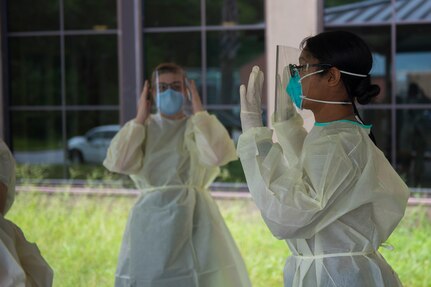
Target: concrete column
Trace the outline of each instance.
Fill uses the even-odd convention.
[[[136,116],[136,106],[143,84],[143,65],[142,56],[143,52],[142,35],[142,12],[140,0],[133,0],[129,1],[117,0],[118,18],[118,28],[119,32],[118,43],[119,69],[120,117],[120,123],[123,124]]]
[[[266,41],[267,67],[265,81],[267,81],[268,109],[268,118],[272,115],[274,110],[275,96],[276,45],[285,45],[299,48],[301,41],[306,37],[315,35],[321,27],[320,21],[322,16],[319,13],[319,0],[269,0],[264,2],[266,3]],[[314,122],[314,118],[310,111],[304,111],[300,113],[304,117],[306,129],[310,129]],[[267,122],[270,123],[270,117]]]

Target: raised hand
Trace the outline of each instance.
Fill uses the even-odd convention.
[[[149,116],[151,111],[151,100],[148,98],[149,94],[149,85],[148,80],[146,80],[138,103],[137,110],[137,114],[135,120],[136,122],[140,124],[144,124],[144,123]]]
[[[254,66],[250,74],[248,84],[246,89],[245,85],[240,85],[241,116],[241,122],[243,131],[253,127],[262,127],[262,115],[261,100],[262,90],[264,79],[264,75],[258,66]]]

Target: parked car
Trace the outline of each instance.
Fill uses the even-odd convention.
[[[115,135],[120,129],[120,125],[106,125],[93,128],[87,132],[84,136],[75,136],[68,140],[68,157],[71,163],[95,163],[99,164],[103,162],[103,161],[106,156],[107,150],[112,139]]]

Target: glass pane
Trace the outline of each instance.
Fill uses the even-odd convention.
[[[373,57],[373,67],[370,73],[372,82],[373,84],[377,84],[380,88],[380,94],[372,100],[371,104],[385,104],[391,102],[391,60],[391,46],[390,27],[360,27],[358,28],[354,28],[342,29],[356,34],[364,40],[371,49]],[[327,31],[338,30],[338,29],[326,29]]]
[[[224,31],[220,32],[209,32],[207,36],[207,61],[208,65],[207,72],[207,104],[239,104],[239,86],[243,83],[247,83],[251,70],[254,65],[258,65],[264,71],[266,70],[265,47],[265,40],[264,31]],[[266,104],[266,81],[263,88],[264,93],[263,98],[263,104]]]
[[[149,0],[145,0],[143,3],[144,27],[157,27],[180,26],[197,26],[201,25],[200,1],[194,0],[173,0],[169,1]]]
[[[117,36],[113,35],[87,35],[83,36],[66,36],[65,41],[66,81],[66,103],[69,105],[117,105],[119,101],[118,72],[117,43]]]
[[[67,112],[68,158],[74,163],[84,163],[101,164],[106,156],[106,152],[112,139],[121,127],[118,125],[119,119],[119,115],[118,111],[72,111]]]
[[[61,112],[54,111],[50,112],[30,111],[13,111],[11,114],[11,128],[12,142],[15,158],[18,163],[43,164],[59,164],[64,163],[62,139],[62,128]]]
[[[146,33],[144,36],[144,64],[145,78],[149,79],[154,68],[161,63],[168,62],[173,62],[183,67],[192,78],[200,77],[201,65],[201,38],[199,32],[188,32],[186,33],[159,33],[155,34],[151,33]]]
[[[397,112],[397,169],[400,174],[406,181],[410,187],[431,187],[431,109],[424,110],[420,109],[418,110],[408,109],[406,110],[401,110]]]
[[[9,38],[10,64],[10,77],[11,101],[12,105],[59,105],[61,102],[61,82],[60,41],[60,37],[24,37],[16,38]]]
[[[60,13],[59,8],[59,0],[35,0],[31,1],[25,0],[7,0],[8,31],[13,32],[36,31],[59,30],[60,21],[59,18]]]
[[[240,24],[253,24],[264,23],[264,0],[213,0],[206,2],[206,9],[207,25],[225,25],[230,26]]]
[[[396,73],[397,87],[396,95],[397,97],[397,103],[405,103],[409,104],[420,103],[431,103],[431,40],[429,36],[431,32],[431,25],[406,25],[397,27],[397,33]]]
[[[391,117],[391,110],[383,110],[359,110],[360,114],[365,124],[372,124],[372,128],[371,130],[376,140],[377,145],[381,151],[385,154],[386,158],[390,161],[392,156],[391,151],[392,136],[391,131],[392,126]]]
[[[93,1],[81,0],[64,0],[64,13],[65,29],[93,29],[98,30],[115,29],[117,26],[117,17],[116,0]]]
[[[232,107],[231,109],[208,109],[208,112],[215,115],[221,123],[222,123],[229,133],[232,139],[233,139],[236,145],[238,139],[242,132],[240,117],[240,105]],[[262,119],[265,126],[267,125],[267,114],[266,109],[263,109]]]

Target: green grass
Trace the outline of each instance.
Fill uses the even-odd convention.
[[[36,164],[18,163],[16,166],[16,178],[24,181],[27,179],[35,180],[36,179],[61,179],[65,178],[70,179],[78,179],[90,181],[92,180],[115,181],[117,186],[128,188],[134,188],[134,184],[128,176],[110,172],[102,164],[69,164],[64,166],[63,164]],[[239,160],[235,160],[221,167],[220,175],[217,177],[215,181],[220,182],[231,182],[236,183],[241,182],[245,183],[245,176],[241,164]]]
[[[16,201],[7,217],[21,227],[28,240],[36,242],[44,256],[55,271],[54,286],[64,287],[91,286],[113,286],[117,257],[128,213],[134,202],[134,198],[104,197],[77,197],[65,195],[45,195],[22,193],[17,196]],[[285,243],[274,238],[267,229],[253,203],[247,200],[217,201],[223,215],[244,257],[254,287],[282,286],[282,272],[286,258],[290,253]],[[382,253],[398,274],[405,287],[424,287],[430,285],[431,224],[425,210],[420,208],[409,208],[406,217],[388,241],[396,248],[392,251],[381,249]]]

